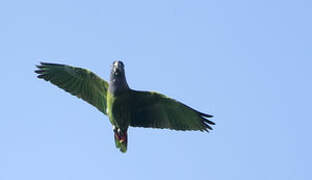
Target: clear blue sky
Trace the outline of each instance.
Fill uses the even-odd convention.
[[[65,1],[58,0],[48,1],[12,1],[0,1],[0,60],[1,64],[0,79],[1,83],[0,138],[0,180],[67,180],[104,179],[151,180],[168,179],[225,180],[229,179],[250,180],[312,180],[311,170],[312,164],[311,127],[312,87],[311,83],[312,59],[312,2],[307,0],[277,1],[262,0],[256,1],[238,0],[186,1],[182,0],[132,1]],[[43,61],[62,63],[87,68],[108,80],[111,63],[116,59],[124,61],[129,85],[134,89],[157,91],[179,100],[201,111],[215,115],[213,119],[217,124],[212,133],[188,132],[135,128],[129,128],[129,145],[127,154],[120,153],[114,146],[112,129],[107,117],[88,104],[70,95],[50,84],[36,78],[33,72],[36,63]]]

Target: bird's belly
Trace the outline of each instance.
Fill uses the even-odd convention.
[[[125,101],[121,101],[117,99],[112,104],[111,109],[111,113],[109,116],[109,118],[112,124],[118,128],[124,129],[124,130],[128,129],[128,127],[130,123],[131,114],[130,107]]]
[[[129,125],[130,121],[129,109],[128,109],[125,107],[119,106],[121,107],[116,107],[116,109],[113,109],[112,118],[112,120],[115,126],[122,129],[127,129]]]

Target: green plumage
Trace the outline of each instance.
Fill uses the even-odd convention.
[[[34,71],[39,74],[38,77],[50,82],[54,84],[75,96],[84,100],[94,106],[99,110],[105,114],[106,114],[106,100],[108,85],[108,83],[100,78],[95,74],[85,69],[59,64],[46,63],[42,63],[38,66],[39,70]]]
[[[131,91],[131,96],[134,99],[132,109],[132,115],[130,123],[130,126],[137,127],[163,128],[177,130],[193,130],[208,131],[208,129],[212,130],[212,128],[205,123],[211,124],[215,124],[204,117],[213,117],[210,115],[204,114],[197,111],[177,101],[159,93],[153,92]]]
[[[122,152],[126,152],[128,143],[127,132],[129,126],[135,127],[156,128],[163,128],[177,130],[194,130],[205,131],[212,130],[211,125],[215,124],[207,119],[213,116],[202,113],[184,104],[159,93],[154,92],[140,91],[133,90],[129,88],[125,78],[124,65],[119,61],[114,61],[113,68],[111,74],[111,79],[109,83],[99,77],[95,74],[85,69],[60,64],[42,63],[35,72],[39,74],[38,77],[54,84],[75,96],[84,100],[94,106],[103,113],[108,115],[110,121],[113,126],[115,145]]]

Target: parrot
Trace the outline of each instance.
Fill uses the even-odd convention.
[[[123,61],[115,60],[112,65],[109,82],[104,80],[94,73],[86,69],[63,64],[54,63],[40,62],[40,65],[36,65],[37,69],[35,71],[39,79],[43,79],[55,85],[69,93],[77,97],[82,99],[95,107],[104,114],[107,115],[113,129],[115,145],[123,154],[127,151],[128,137],[128,127],[135,127],[154,128],[187,131],[203,131],[208,132],[213,129],[214,122],[208,119],[214,116],[201,112],[186,105],[181,102],[160,93],[152,91],[139,91],[130,88],[127,82],[125,74],[125,67]]]

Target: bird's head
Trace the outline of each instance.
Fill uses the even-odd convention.
[[[125,74],[124,67],[124,65],[122,61],[114,61],[112,67],[111,76],[115,77],[117,77],[115,78],[120,77]]]
[[[124,64],[122,61],[114,61],[112,65],[112,68],[110,76],[110,90],[114,93],[122,92],[122,91],[130,89],[129,88],[126,79],[125,75]]]

